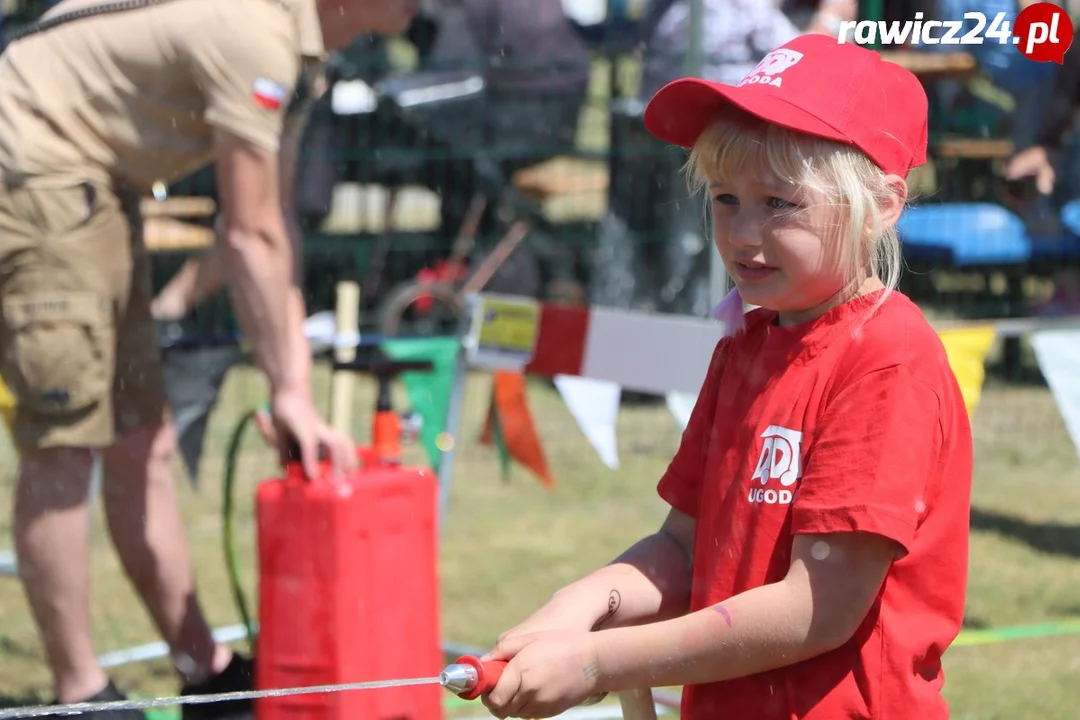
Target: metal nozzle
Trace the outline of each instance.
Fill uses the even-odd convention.
[[[439,681],[442,686],[456,693],[461,693],[471,691],[477,684],[479,679],[477,671],[473,666],[463,663],[456,663],[446,667],[440,676]]]

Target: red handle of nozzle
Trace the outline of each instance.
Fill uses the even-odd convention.
[[[495,660],[489,661],[481,661],[477,656],[465,655],[458,658],[454,663],[470,665],[477,671],[477,682],[475,688],[458,694],[464,700],[473,700],[486,693],[490,692],[496,686],[507,663],[506,661]]]

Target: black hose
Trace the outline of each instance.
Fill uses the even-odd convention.
[[[234,492],[236,468],[244,433],[248,425],[254,420],[258,409],[252,409],[243,415],[233,431],[226,454],[225,472],[223,484],[223,544],[229,580],[233,597],[246,629],[250,651],[254,654],[257,642],[257,629],[252,620],[240,580],[235,546],[234,509]]]

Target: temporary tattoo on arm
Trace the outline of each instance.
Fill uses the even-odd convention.
[[[585,676],[593,680],[599,673],[599,668],[597,662],[592,662],[582,668],[582,671]]]
[[[730,614],[726,608],[722,604],[718,604],[713,607],[714,612],[722,616],[729,628],[732,626],[732,619]]]
[[[594,624],[593,631],[598,629],[615,615],[621,604],[621,595],[617,589],[613,589],[610,594],[608,600],[608,612]]]

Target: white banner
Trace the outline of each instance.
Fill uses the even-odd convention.
[[[1080,453],[1080,375],[1077,371],[1080,366],[1080,329],[1038,330],[1031,337],[1031,342],[1041,370],[1047,381],[1071,438],[1078,453]]]
[[[697,399],[697,395],[689,393],[677,392],[668,392],[665,397],[668,410],[672,413],[681,430],[685,431]]]
[[[616,434],[616,424],[621,398],[621,387],[613,382],[571,376],[559,375],[554,378],[554,384],[586,437],[600,456],[602,462],[610,469],[617,469],[619,465]]]

